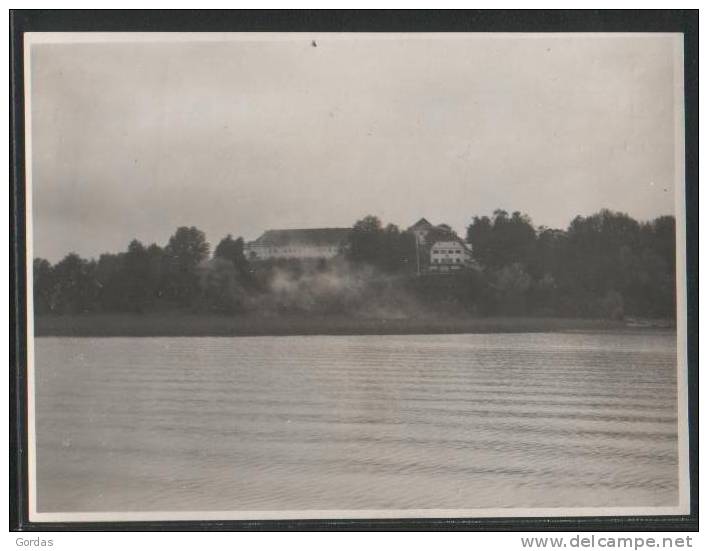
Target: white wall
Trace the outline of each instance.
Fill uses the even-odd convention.
[[[333,246],[292,245],[291,245],[290,246],[276,247],[250,246],[246,247],[246,257],[249,258],[251,251],[255,252],[258,259],[263,260],[273,258],[298,258],[302,259],[309,258],[331,258],[337,255],[339,251],[339,247]]]

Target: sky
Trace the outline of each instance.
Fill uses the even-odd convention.
[[[682,91],[675,87],[676,37],[668,35],[602,36],[575,35],[353,36],[303,35],[220,36],[123,37],[117,42],[32,43],[30,51],[33,254],[55,262],[71,251],[86,257],[125,250],[132,239],[164,245],[178,226],[195,226],[204,231],[213,248],[227,233],[253,240],[269,228],[347,227],[368,213],[405,228],[420,218],[447,223],[462,234],[474,215],[490,215],[496,208],[527,213],[537,226],[565,228],[576,215],[588,215],[602,208],[623,211],[642,221],[674,212],[677,166],[676,115]]]

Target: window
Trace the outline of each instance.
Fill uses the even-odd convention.
[[[459,263],[461,262],[460,258],[456,258],[455,260],[458,264]]]

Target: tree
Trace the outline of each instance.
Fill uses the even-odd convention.
[[[135,239],[130,242],[127,251],[124,256],[123,265],[123,274],[126,284],[126,301],[128,310],[138,312],[143,312],[150,297],[149,280],[149,257],[146,249],[140,241]]]
[[[491,220],[488,216],[475,216],[471,224],[467,227],[466,240],[472,247],[473,254],[478,261],[483,265],[488,265],[494,256],[493,228]]]
[[[640,226],[641,252],[637,266],[639,273],[633,289],[637,296],[630,295],[630,299],[635,303],[642,299],[641,304],[633,304],[639,309],[646,310],[651,316],[668,317],[673,318],[676,314],[676,244],[675,221],[674,216],[662,216]]]
[[[57,312],[75,314],[86,312],[94,309],[98,290],[95,277],[96,264],[92,261],[86,261],[74,253],[70,253],[54,267],[53,274],[56,285],[56,300],[55,304]]]
[[[41,314],[51,312],[54,308],[55,283],[52,266],[46,259],[39,258],[35,258],[33,262],[33,274],[34,308],[35,312]]]
[[[476,259],[484,266],[491,269],[497,269],[517,262],[527,267],[534,257],[536,241],[536,233],[530,218],[517,211],[510,217],[506,211],[499,209],[494,211],[494,216],[491,220],[487,217],[475,217],[467,229],[467,240],[472,246],[473,253]]]
[[[175,262],[181,267],[193,269],[202,261],[208,257],[210,248],[203,232],[194,227],[179,227],[174,234],[170,238],[165,250],[169,258]]]
[[[232,262],[235,264],[237,259],[243,256],[244,243],[242,238],[234,239],[231,234],[229,234],[219,242],[214,252],[214,258],[221,258]]]
[[[661,257],[667,268],[670,272],[675,272],[676,240],[676,229],[675,218],[672,216],[662,216],[642,226],[642,232],[648,241],[647,246],[652,249],[655,253]]]
[[[626,214],[605,209],[589,217],[578,216],[571,223],[567,231],[567,248],[560,277],[568,303],[576,303],[580,315],[603,315],[602,299],[607,296],[612,296],[614,302],[623,302],[627,307],[629,295],[635,293],[631,288],[635,281],[640,251],[640,228],[638,223]]]
[[[506,314],[517,315],[526,313],[527,299],[527,294],[533,281],[521,263],[512,263],[501,268],[493,274],[492,287],[496,291],[500,313]]]
[[[197,266],[209,256],[209,245],[206,241],[204,233],[194,227],[180,227],[170,238],[165,250],[168,285],[166,291],[170,299],[183,306],[190,305],[198,295],[199,289]]]
[[[228,261],[232,263],[236,270],[236,274],[242,281],[246,281],[250,280],[249,264],[245,256],[244,251],[245,245],[242,236],[235,239],[229,234],[219,242],[214,252],[214,258],[220,258]]]
[[[126,300],[127,292],[127,282],[124,277],[124,261],[125,253],[113,254],[105,253],[100,255],[99,259],[96,266],[95,276],[97,288],[97,301],[100,309],[106,311],[125,311],[128,309]]]
[[[386,272],[391,273],[404,271],[413,272],[416,268],[416,250],[417,242],[413,234],[400,231],[398,227],[392,224],[388,224],[384,230],[381,239],[381,243],[379,248],[380,256],[377,263],[379,267]]]
[[[167,265],[165,251],[159,246],[153,243],[146,249],[147,263],[147,280],[146,284],[149,294],[153,301],[160,301],[166,292],[166,283]]]
[[[381,222],[376,216],[368,215],[354,224],[349,240],[347,251],[348,258],[356,265],[369,265],[387,273],[415,270],[416,254],[416,241],[412,235],[401,231],[396,225],[392,224],[383,227]]]
[[[540,227],[538,233],[535,249],[535,253],[529,263],[529,269],[533,276],[540,279],[549,276],[556,277],[563,269],[563,264],[565,261],[567,242],[567,236],[565,230],[551,229]]]
[[[372,215],[367,215],[353,225],[349,240],[349,246],[347,250],[348,256],[353,263],[358,264],[366,264],[375,265],[381,255],[381,247],[382,227],[380,219]]]
[[[245,301],[245,293],[237,277],[236,268],[233,262],[222,257],[217,256],[206,264],[200,272],[199,284],[202,291],[203,306],[210,311],[226,314],[236,312],[242,309]]]

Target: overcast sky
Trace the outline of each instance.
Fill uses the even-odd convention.
[[[573,217],[608,207],[644,219],[675,212],[674,78],[675,38],[668,36],[603,37],[506,37],[387,39],[300,35],[289,39],[182,42],[169,41],[32,45],[31,56],[34,254],[55,261],[72,251],[88,257],[124,250],[131,239],[164,244],[178,225],[194,225],[205,231],[213,247],[228,232],[251,240],[268,228],[348,226],[368,212],[406,228],[423,215],[434,223],[446,222],[462,233],[473,215],[489,214],[497,208],[527,212],[538,226],[565,227]]]

